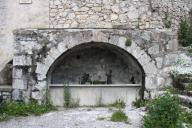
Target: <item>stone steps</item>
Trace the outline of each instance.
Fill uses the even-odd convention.
[[[12,98],[12,86],[10,85],[2,85],[4,86],[0,86],[0,103],[4,101],[11,100]]]
[[[179,98],[185,107],[186,105],[187,107],[192,108],[192,97],[184,95],[178,95]]]

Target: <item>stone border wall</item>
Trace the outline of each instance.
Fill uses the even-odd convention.
[[[166,27],[170,27],[173,29],[177,29],[179,22],[180,18],[188,14],[189,11],[192,6],[192,2],[188,0],[50,0],[50,14],[49,12],[50,20],[50,28],[114,28],[118,27],[127,28],[137,28],[141,29],[152,28],[157,28],[162,29]]]

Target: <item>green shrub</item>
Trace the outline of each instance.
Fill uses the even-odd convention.
[[[56,110],[52,105],[48,104],[41,104],[41,105],[34,101],[33,101],[29,103],[19,102],[10,102],[4,103],[0,105],[0,121],[2,121],[8,118],[14,116],[12,117],[19,116],[23,116],[34,115],[38,115],[54,110]]]
[[[70,107],[71,99],[71,93],[68,85],[64,85],[64,105],[67,109],[68,108]]]
[[[178,97],[174,97],[167,93],[155,99],[150,102],[147,106],[147,114],[144,118],[144,128],[176,128],[181,125],[180,121],[180,118],[181,108],[179,104],[179,100]]]
[[[112,114],[111,121],[116,122],[127,122],[128,118],[125,113],[121,110],[119,110],[117,111]]]
[[[79,105],[80,99],[73,99],[71,98],[71,94],[70,89],[68,85],[64,85],[64,107],[68,108],[72,108],[79,107]]]
[[[186,123],[190,125],[192,128],[192,112],[187,112],[187,110],[185,109],[183,109],[181,114],[181,118],[182,122]]]
[[[125,43],[126,48],[127,47],[131,46],[132,42],[131,39],[127,38],[126,42]]]
[[[192,45],[192,24],[190,24],[190,21],[186,18],[182,18],[180,22],[180,26],[178,32],[178,38],[179,44],[180,44],[185,47]]]
[[[188,84],[190,85],[185,86],[185,89],[188,91],[192,91],[192,83]]]
[[[172,94],[179,94],[180,92],[181,91],[176,88],[172,87],[165,87],[167,88],[163,88],[162,90],[168,92]]]
[[[165,13],[165,17],[163,21],[163,22],[165,26],[165,28],[171,28],[172,21],[170,20],[172,20],[171,17],[170,17],[168,12]]]

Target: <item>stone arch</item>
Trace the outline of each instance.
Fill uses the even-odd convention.
[[[104,42],[104,43],[113,45],[127,52],[138,61],[138,62],[141,66],[143,70],[145,75],[145,79],[144,84],[145,82],[145,86],[148,90],[153,89],[154,89],[158,86],[153,84],[156,79],[157,79],[156,75],[158,70],[156,66],[155,62],[146,51],[139,46],[137,40],[138,37],[134,37],[133,35],[129,36],[131,34],[121,34],[119,33],[117,34],[111,31],[92,30],[82,31],[68,31],[63,34],[60,35],[61,38],[57,45],[57,47],[52,47],[45,58],[43,63],[37,63],[37,66],[36,73],[38,73],[37,79],[39,80],[38,85],[37,83],[38,88],[41,87],[46,87],[48,82],[44,80],[47,78],[47,74],[50,68],[54,63],[62,54],[75,47],[76,46],[89,43],[96,42]],[[132,40],[132,44],[130,46],[126,46],[126,42],[128,38]]]

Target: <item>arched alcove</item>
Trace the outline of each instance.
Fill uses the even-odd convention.
[[[142,81],[144,73],[142,68],[135,58],[132,56],[127,52],[113,45],[105,43],[86,43],[88,44],[79,45],[69,50],[62,55],[56,60],[52,66],[49,71],[49,84],[52,85],[63,84],[76,85],[80,84],[82,85],[87,83],[88,84],[142,84]],[[83,80],[86,79],[87,74],[87,80]]]
[[[144,87],[144,81],[145,75],[143,70],[141,66],[137,60],[130,54],[124,50],[114,45],[107,43],[91,42],[78,45],[68,50],[64,53],[53,63],[48,72],[48,81],[49,89],[51,93],[51,98],[55,105],[60,106],[64,103],[62,102],[63,98],[63,86],[66,85],[71,88],[72,97],[77,100],[78,99],[81,105],[96,105],[98,101],[96,101],[102,97],[102,102],[107,104],[112,103],[119,99],[124,100],[128,105],[137,98],[141,98],[139,93]]]

